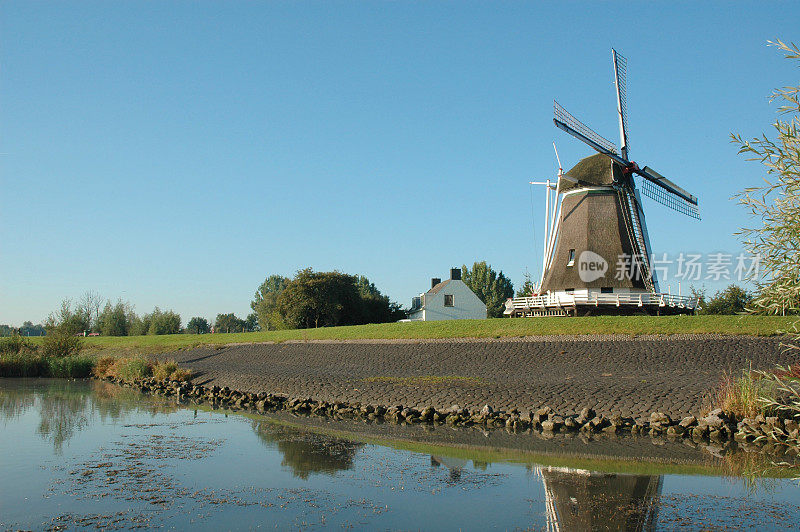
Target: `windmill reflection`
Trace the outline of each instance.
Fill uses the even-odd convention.
[[[450,482],[458,482],[461,478],[463,469],[464,469],[468,462],[467,460],[448,457],[435,456],[431,455],[430,460],[431,466],[436,468],[444,466],[449,469]]]
[[[616,530],[637,531],[654,530],[657,520],[657,505],[654,504],[659,497],[662,485],[662,477],[654,476],[602,473],[578,469],[554,467],[543,467],[533,470],[541,479],[544,487],[547,531],[576,530]]]
[[[276,425],[268,422],[255,421],[253,425],[254,430],[260,439],[266,444],[277,447],[283,456],[282,465],[290,468],[295,477],[306,479],[313,473],[319,473],[332,475],[339,471],[352,469],[355,456],[358,450],[364,444],[337,438],[302,431],[298,429]]]

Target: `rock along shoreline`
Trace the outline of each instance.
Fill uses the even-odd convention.
[[[582,409],[578,415],[561,415],[548,406],[532,411],[522,412],[515,408],[510,411],[495,410],[488,404],[477,410],[455,405],[443,410],[430,406],[420,409],[395,405],[380,405],[316,400],[312,398],[296,398],[264,392],[256,393],[233,390],[226,386],[204,386],[190,382],[161,381],[151,377],[132,381],[107,376],[103,380],[135,388],[142,392],[158,396],[173,397],[180,402],[206,404],[216,408],[264,413],[285,411],[295,415],[318,416],[333,419],[353,419],[379,423],[445,425],[455,427],[472,427],[484,430],[502,430],[522,436],[533,433],[546,436],[561,433],[589,433],[647,435],[675,440],[686,439],[698,444],[723,444],[734,441],[747,450],[756,450],[776,455],[800,456],[800,449],[784,443],[788,439],[796,439],[800,430],[797,420],[775,416],[770,417],[738,418],[717,408],[704,417],[688,416],[677,420],[662,412],[652,412],[648,420],[643,421],[618,415],[604,416],[587,407]]]

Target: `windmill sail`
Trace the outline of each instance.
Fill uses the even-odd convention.
[[[588,144],[600,153],[617,156],[619,152],[618,148],[609,140],[601,136],[572,115],[556,101],[554,101],[554,121],[557,127],[572,135]]]
[[[615,74],[615,82],[617,90],[617,103],[620,131],[621,155],[624,159],[628,159],[629,155],[628,120],[627,115],[626,79],[627,67],[627,60],[620,54],[616,50],[612,49]]]
[[[652,292],[657,292],[656,280],[650,264],[650,251],[644,221],[643,211],[635,195],[628,190],[619,190],[618,194],[623,207],[623,215],[632,250],[630,275],[640,276],[646,289]]]

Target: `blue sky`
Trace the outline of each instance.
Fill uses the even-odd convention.
[[[185,318],[228,312],[247,315],[254,290],[271,272],[289,276],[302,267],[365,274],[388,296],[404,304],[453,266],[485,259],[520,285],[526,268],[538,275],[541,250],[543,192],[526,183],[555,175],[554,139],[566,168],[592,152],[551,124],[553,98],[609,139],[617,140],[611,46],[627,56],[631,158],[651,166],[700,198],[703,221],[697,222],[646,200],[650,236],[655,252],[738,252],[742,248],[732,233],[749,220],[730,196],[762,179],[761,167],[743,160],[727,137],[732,130],[751,136],[767,131],[777,115],[767,99],[773,87],[797,83],[798,70],[765,42],[771,39],[795,40],[800,10],[794,3],[666,2],[636,3],[274,2],[1,2],[0,11],[0,324],[42,320],[66,297],[77,298],[89,288],[110,299],[127,298],[142,313],[157,306],[176,310]]]

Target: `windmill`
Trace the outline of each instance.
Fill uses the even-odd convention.
[[[576,314],[584,311],[622,313],[645,311],[655,313],[693,312],[697,300],[660,293],[652,262],[652,253],[641,198],[642,194],[682,214],[699,219],[698,201],[696,197],[648,166],[640,167],[630,156],[626,87],[626,59],[612,48],[620,142],[620,148],[584,124],[564,109],[558,102],[554,102],[554,125],[599,152],[582,160],[566,173],[561,170],[555,186],[546,181],[547,197],[543,273],[538,295],[508,301],[505,314],[531,316]],[[556,198],[551,207],[550,190],[555,190]]]

